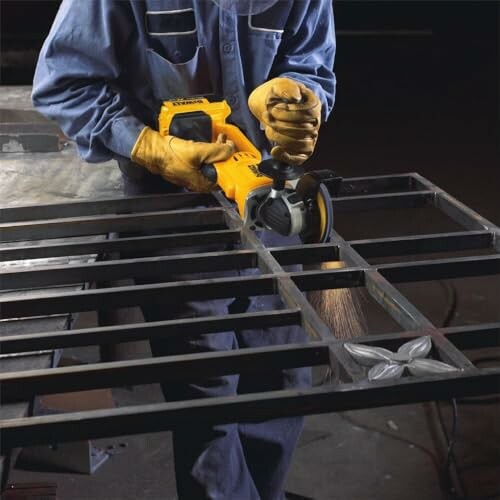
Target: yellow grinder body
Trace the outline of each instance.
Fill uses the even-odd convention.
[[[255,189],[273,184],[271,179],[259,173],[258,166],[262,159],[260,151],[256,148],[237,126],[226,122],[231,112],[230,108],[226,101],[211,102],[204,98],[193,97],[195,98],[181,99],[163,102],[159,117],[159,131],[161,135],[175,135],[182,138],[210,142],[215,142],[220,133],[224,135],[235,144],[236,152],[226,161],[218,162],[213,165],[216,171],[217,183],[229,199],[235,201],[241,217],[245,219],[246,202],[247,196]],[[194,122],[202,125],[198,129],[193,127]],[[204,115],[208,118],[204,121]],[[181,127],[180,131],[175,129]]]

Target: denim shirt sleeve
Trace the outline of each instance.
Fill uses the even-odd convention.
[[[57,121],[64,133],[76,142],[80,156],[88,162],[106,161],[117,156],[129,157],[134,144],[144,124],[132,114],[125,101],[125,97],[113,89],[113,82],[119,78],[121,71],[120,54],[127,39],[135,30],[128,11],[129,2],[63,0],[51,30],[40,53],[34,79],[32,98],[34,106],[44,115]]]
[[[333,108],[335,98],[336,80],[333,68],[336,46],[332,0],[318,0],[310,2],[298,2],[302,9],[297,18],[292,29],[285,30],[277,59],[272,70],[272,76],[287,77],[301,82],[315,92],[322,102],[322,120],[326,121]]]

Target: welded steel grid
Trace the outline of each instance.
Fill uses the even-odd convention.
[[[4,450],[26,445],[166,430],[191,421],[217,422],[248,421],[274,417],[355,409],[499,392],[500,369],[475,367],[462,350],[499,345],[500,323],[441,328],[433,324],[395,288],[394,283],[496,274],[500,271],[499,229],[418,174],[346,178],[340,193],[334,200],[335,212],[436,207],[464,228],[457,232],[347,241],[334,231],[330,243],[266,249],[252,231],[244,227],[233,206],[220,194],[210,195],[188,194],[161,195],[0,209],[1,261],[26,261],[84,254],[107,255],[112,259],[80,264],[15,267],[0,274],[2,293],[0,305],[3,320],[141,305],[172,297],[182,300],[279,294],[285,306],[282,310],[60,331],[0,336],[0,352],[5,355],[76,346],[111,344],[154,337],[195,336],[221,331],[301,324],[311,336],[308,343],[185,355],[6,373],[0,375],[3,405],[32,399],[35,395],[189,379],[193,374],[210,376],[234,373],[252,373],[270,368],[330,365],[336,376],[333,383],[307,389],[277,391],[6,420],[0,420],[1,443]],[[432,356],[459,369],[449,374],[381,381],[367,381],[367,371],[347,353],[343,342],[335,338],[308,302],[306,292],[312,290],[364,286],[372,298],[402,327],[399,333],[364,336],[350,341],[394,350],[409,340],[429,334],[433,345]],[[115,260],[117,254],[131,250],[147,252],[166,248],[200,246],[214,242],[240,245],[237,250]],[[485,255],[369,265],[366,258],[450,251],[491,249],[490,255]],[[258,267],[259,275],[162,283],[162,275],[187,272],[217,271]],[[110,282],[131,277],[159,278],[156,284],[84,289],[70,292],[56,287],[79,282]],[[342,259],[346,268],[290,272],[284,267],[293,264],[313,264]],[[168,234],[137,235],[133,233],[146,230],[168,230]],[[96,240],[95,235],[120,233],[122,237]],[[56,286],[43,294],[38,290]]]

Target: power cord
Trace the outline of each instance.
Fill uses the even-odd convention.
[[[452,495],[452,498],[466,498],[463,481],[458,469],[458,464],[454,450],[458,423],[458,408],[456,398],[449,400],[452,407],[452,427],[449,433],[443,415],[440,401],[434,401],[440,427],[445,439],[447,447],[445,464],[443,466],[446,489],[447,493]],[[442,322],[442,327],[445,328],[450,325],[456,313],[458,305],[458,294],[455,286],[443,280],[439,280],[440,285],[443,287],[448,297],[448,307],[447,312]],[[461,494],[459,494],[453,486],[453,475],[451,468],[453,464],[456,470],[456,477]]]
[[[451,498],[464,500],[468,497],[465,493],[465,486],[458,467],[458,462],[454,451],[458,422],[458,408],[456,398],[450,400],[452,407],[452,424],[451,431],[448,431],[442,410],[440,401],[435,401],[435,406],[441,431],[445,439],[447,448],[445,464],[442,466],[443,474],[441,475],[442,481],[442,488]],[[454,480],[454,476],[457,483],[458,489],[453,486]],[[456,474],[452,473],[451,467],[455,466]]]

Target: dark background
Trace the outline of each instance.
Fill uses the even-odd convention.
[[[338,1],[334,2],[337,33],[337,55],[335,68],[338,80],[338,91],[335,109],[328,123],[323,127],[315,158],[316,166],[334,168],[343,176],[351,176],[416,171],[427,177],[495,222],[500,223],[500,211],[497,200],[500,188],[499,127],[499,27],[500,3],[494,0],[482,1]],[[30,84],[38,51],[49,29],[60,2],[52,0],[1,0],[2,84]]]

